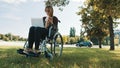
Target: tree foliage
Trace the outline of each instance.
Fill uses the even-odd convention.
[[[9,41],[25,41],[27,39],[19,36],[13,35],[10,33],[6,34],[0,34],[0,40]]]
[[[84,26],[85,24],[85,27],[84,27],[89,34],[90,31],[90,33],[92,32],[101,37],[102,38],[105,34],[106,30],[108,32],[109,29],[110,39],[110,50],[114,50],[114,39],[113,26],[113,22],[114,24],[113,20],[119,18],[120,16],[120,11],[119,13],[120,9],[120,0],[86,0],[85,3],[85,7],[81,8],[83,9],[77,14],[81,14],[82,16],[82,21]],[[90,30],[91,29],[93,30]]]
[[[64,7],[69,4],[69,0],[47,0],[46,2],[45,0],[45,5],[50,6],[55,6],[60,8],[58,9],[62,11],[63,10],[62,7]]]
[[[75,37],[75,35],[76,31],[74,27],[71,27],[70,30],[70,37]]]

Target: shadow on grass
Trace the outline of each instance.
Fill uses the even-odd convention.
[[[41,61],[40,57],[38,58],[32,57],[28,57],[28,58],[23,55],[21,55],[17,53],[17,49],[7,49],[3,51],[0,51],[0,66],[2,66],[2,68],[29,68],[33,66],[31,65],[37,65],[38,62]]]
[[[120,66],[120,59],[116,59],[112,57],[120,58],[120,57],[116,56],[116,54],[112,53],[108,52],[110,51],[99,49],[90,48],[92,49],[88,48],[70,48],[68,49],[63,49],[65,50],[61,58],[57,61],[52,62],[57,66],[55,67],[61,67],[61,68],[65,67],[70,68],[78,68],[76,67],[81,68],[119,68]]]
[[[26,58],[25,56],[17,54],[16,51],[18,49],[13,48],[11,49],[0,50],[0,64],[1,68],[119,68],[120,66],[120,56],[118,56],[114,53],[109,52],[111,51],[101,49],[93,48],[64,48],[63,54],[62,57],[53,57],[55,58],[51,61],[50,61],[47,59],[42,55],[40,57],[36,58],[37,57],[32,57]]]

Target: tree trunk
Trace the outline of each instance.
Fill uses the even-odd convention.
[[[98,39],[98,42],[99,48],[102,48],[101,43],[101,39]]]
[[[111,16],[108,17],[109,22],[109,26],[110,38],[110,50],[114,50],[115,49],[114,46],[114,37],[113,24],[113,20]]]

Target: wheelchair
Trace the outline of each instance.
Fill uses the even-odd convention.
[[[53,26],[52,26],[49,28],[49,33],[48,36],[45,38],[45,40],[41,40],[40,44],[39,44],[39,51],[41,52],[39,54],[36,55],[34,53],[33,55],[28,55],[28,54],[25,54],[27,58],[28,56],[34,56],[34,57],[39,56],[39,54],[44,53],[44,54],[46,58],[53,59],[54,55],[55,57],[60,57],[62,55],[62,51],[63,51],[63,39],[62,39],[62,35],[58,32],[58,28],[56,29],[53,28]],[[28,40],[27,39],[23,47],[23,49],[25,49],[28,48]],[[18,51],[20,53],[20,50]],[[49,46],[48,45],[49,45]],[[47,46],[48,46],[48,47]],[[22,54],[22,53],[21,54]]]

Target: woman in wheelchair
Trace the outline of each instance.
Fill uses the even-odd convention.
[[[40,40],[44,40],[48,35],[50,26],[53,25],[54,29],[57,29],[58,22],[58,18],[54,16],[53,15],[53,10],[52,6],[46,6],[45,9],[45,11],[47,15],[46,17],[43,17],[44,25],[45,28],[37,27],[30,27],[29,31],[28,40],[28,48],[23,51],[23,52],[28,54],[28,53],[32,51],[32,52],[37,53],[39,52],[38,48],[39,49]],[[35,41],[35,48],[33,52],[33,44]]]

